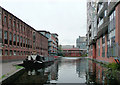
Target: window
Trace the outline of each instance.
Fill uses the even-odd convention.
[[[15,33],[13,39],[14,45],[16,45],[16,35]]]
[[[10,20],[9,18],[9,26],[11,26],[12,22],[11,18]]]
[[[105,42],[105,36],[103,36],[102,39],[102,44],[106,43]]]
[[[22,29],[22,32],[24,32],[24,27],[20,29]]]
[[[19,46],[19,35],[17,35],[17,46]]]
[[[17,51],[17,55],[19,55],[19,51]]]
[[[13,28],[17,27],[16,26],[15,27],[16,23],[14,19],[13,26]]]
[[[2,49],[0,49],[0,56],[2,56]]]
[[[22,50],[20,54],[23,55],[23,51]]]
[[[12,54],[12,50],[10,50],[10,56],[14,55]]]
[[[25,50],[24,53],[23,55],[25,55]]]
[[[36,36],[35,37],[35,32],[33,32],[33,42],[35,42]]]
[[[26,40],[26,48],[27,46],[27,38]]]
[[[16,31],[20,32],[19,27],[19,21],[17,24],[17,30]]]
[[[16,55],[16,51],[14,49],[13,55]]]
[[[114,13],[113,11],[114,14],[114,18],[116,15],[116,11],[114,9]]]
[[[29,40],[28,38],[28,49],[30,44]]]
[[[116,51],[115,37],[115,27],[116,29],[115,25],[116,21],[115,22],[116,18],[116,14],[115,10],[110,14],[109,19],[110,21],[108,29],[108,34],[109,32],[108,39],[109,37],[108,42],[107,55],[107,57],[113,56],[117,56]]]
[[[100,38],[98,41],[98,56],[100,56]]]
[[[19,28],[19,23],[17,23],[17,28]]]
[[[108,6],[111,2],[111,0],[108,0]]]
[[[2,43],[2,29],[0,29],[0,43]]]
[[[105,45],[103,45],[102,48],[102,57],[105,57]]]
[[[10,45],[12,45],[12,35],[11,31],[9,37]]]
[[[4,33],[4,39],[8,39],[7,35],[8,33],[6,30]]]
[[[25,27],[24,25],[23,32],[25,32]]]
[[[104,15],[106,18],[107,14],[107,10],[104,11]]]
[[[12,23],[11,17],[9,20],[9,27],[7,28],[10,28]]]
[[[17,42],[19,42],[19,35],[17,35]]]
[[[5,44],[8,44],[8,32],[6,31],[4,31],[4,40]]]
[[[0,12],[0,21],[2,18],[2,16]]]
[[[110,32],[114,29],[115,29],[116,17],[115,18],[116,14],[115,10],[110,14],[109,19],[110,23],[109,24],[108,32]]]
[[[22,24],[20,30],[22,33]]]
[[[25,38],[23,38],[23,45],[24,43],[23,47],[25,47]]]
[[[5,56],[9,55],[8,54],[8,50],[5,50]]]
[[[22,36],[21,35],[20,40],[21,44],[20,42],[21,46],[22,48]]]
[[[109,38],[110,44],[113,42],[115,42],[115,18],[116,14],[115,10],[114,10],[109,17],[111,18],[109,19],[110,21],[108,30],[109,34]],[[111,41],[112,41],[112,42],[111,43]]]
[[[7,23],[7,18],[8,17],[4,16],[4,23]]]

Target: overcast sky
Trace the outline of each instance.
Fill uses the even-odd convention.
[[[19,18],[37,30],[45,30],[49,31],[53,33],[57,33],[59,36],[59,44],[66,45],[75,45],[76,43],[76,38],[78,38],[80,36],[85,36],[86,34],[86,27],[87,23],[86,18],[87,18],[86,9],[86,0],[0,0],[0,6],[1,6]]]

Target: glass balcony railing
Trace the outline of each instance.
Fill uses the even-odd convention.
[[[103,4],[99,7],[98,14],[99,14],[102,9],[103,9],[104,5]]]
[[[103,18],[102,18],[98,25],[98,29],[103,23]]]

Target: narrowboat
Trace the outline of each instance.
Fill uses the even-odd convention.
[[[35,68],[44,67],[45,65],[45,67],[49,65],[50,64],[51,65],[54,61],[54,57],[47,56],[39,55],[31,55],[27,56],[27,57],[23,62],[23,66],[27,68]]]
[[[23,62],[23,66],[26,67],[38,67],[39,65],[39,67],[43,65],[44,61],[43,57],[38,55],[31,55],[27,56],[27,57]]]

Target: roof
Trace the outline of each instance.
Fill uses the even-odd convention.
[[[70,49],[62,49],[65,50],[81,50],[78,48],[72,48]]]
[[[51,34],[50,33],[50,32],[45,30],[38,30],[38,32],[43,32]]]
[[[56,33],[52,33],[52,35],[57,35],[58,37],[58,34]]]
[[[63,49],[65,52],[65,50],[74,51],[82,50],[86,50],[87,49],[82,49],[76,48],[73,48],[69,49]]]
[[[19,21],[21,22],[29,27],[31,27],[29,28],[40,34],[41,36],[42,34],[38,32],[38,31],[28,24],[18,17],[14,15],[13,14],[2,7],[0,5],[0,8],[6,12],[7,13],[11,15],[17,19],[17,20],[21,20]],[[44,37],[48,38],[45,36],[44,36]]]

